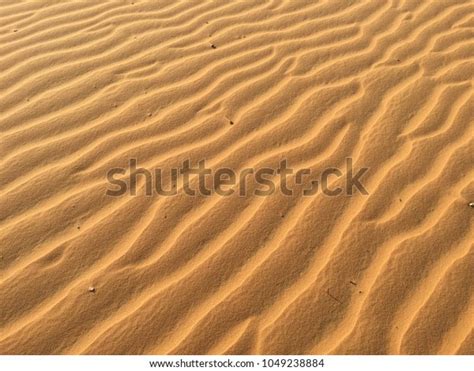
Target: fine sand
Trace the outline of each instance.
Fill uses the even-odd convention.
[[[136,1],[6,1],[0,3],[0,354],[474,354],[474,208],[468,204],[474,201],[474,3],[469,0],[398,0]],[[171,169],[189,158],[193,164],[204,158],[209,169],[275,168],[283,158],[295,169],[307,168],[316,173],[333,166],[345,173],[348,156],[357,168],[368,167],[363,183],[369,194],[328,196],[320,192],[306,198],[299,184],[291,197],[276,192],[268,196],[178,195],[145,197],[141,180],[137,195],[106,196],[108,169],[127,166],[129,159],[137,158],[141,167]],[[334,176],[331,186],[344,183]]]

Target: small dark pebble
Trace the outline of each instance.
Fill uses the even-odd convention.
[[[230,125],[234,125],[234,123],[231,119],[229,122]]]
[[[216,45],[212,44],[211,43],[211,48],[216,49],[217,48]]]
[[[470,206],[468,207],[474,208],[474,202],[470,202],[468,205]]]
[[[355,282],[351,280],[350,283],[353,285],[357,285],[356,282]]]

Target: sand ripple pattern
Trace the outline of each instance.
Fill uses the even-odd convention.
[[[408,1],[307,0],[227,1],[1,1],[0,5],[0,353],[7,354],[474,354],[474,211],[467,204],[474,199],[474,3],[468,0]],[[275,166],[284,157],[295,167],[308,167],[317,172],[329,166],[343,167],[347,156],[357,165],[371,168],[364,181],[371,195],[302,197],[299,187],[295,196],[243,197],[107,197],[105,173],[110,167],[125,166],[130,157],[139,158],[141,166],[169,168],[187,159],[205,159],[213,167]]]

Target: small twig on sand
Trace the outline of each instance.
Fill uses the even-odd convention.
[[[333,299],[339,303],[340,304],[342,304],[342,302],[331,294],[329,291],[329,289],[327,289],[326,293]]]

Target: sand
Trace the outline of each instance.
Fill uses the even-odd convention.
[[[474,4],[469,0],[421,1],[367,1],[345,0],[317,1],[146,1],[2,1],[0,5],[0,353],[5,354],[474,354],[474,220],[474,125]],[[177,195],[170,197],[138,195],[108,196],[107,170],[127,166],[130,158],[139,159],[141,167],[170,169],[189,159],[195,163],[204,158],[209,168],[275,167],[284,158],[295,168],[322,169],[336,166],[346,172],[346,157],[357,166],[370,168],[363,178],[368,194],[303,196],[299,185],[291,198],[278,192],[265,196]]]

